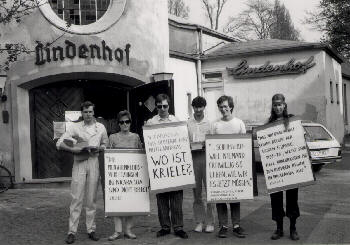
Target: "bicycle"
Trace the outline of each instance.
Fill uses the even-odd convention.
[[[13,182],[11,173],[5,166],[4,167],[0,161],[0,193],[2,193],[8,190],[8,189],[13,187]]]

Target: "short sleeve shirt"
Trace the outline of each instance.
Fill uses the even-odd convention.
[[[118,132],[118,133],[110,135],[109,140],[109,148],[121,148],[138,149],[142,148],[141,142],[138,134],[134,133],[123,134],[123,133]]]
[[[166,118],[162,118],[158,115],[156,115],[150,119],[146,122],[146,125],[153,125],[167,123],[174,122],[178,122],[179,120],[173,115],[168,114],[170,115]]]
[[[189,132],[190,142],[204,142],[205,140],[205,135],[210,134],[211,134],[212,126],[209,120],[205,118],[204,118],[200,121],[199,122],[193,118],[192,118],[188,120],[187,124]]]
[[[215,122],[213,126],[213,133],[216,134],[245,134],[246,132],[246,130],[244,122],[242,120],[235,117],[229,121],[225,121],[221,120]]]

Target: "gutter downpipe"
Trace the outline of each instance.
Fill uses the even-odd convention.
[[[202,80],[201,65],[202,67],[201,60],[201,56],[203,51],[202,42],[202,29],[200,28],[197,29],[198,33],[197,38],[198,47],[198,51],[197,55],[198,55],[196,63],[197,79],[197,94],[200,96],[204,95],[203,94],[202,87],[201,82],[202,84]]]

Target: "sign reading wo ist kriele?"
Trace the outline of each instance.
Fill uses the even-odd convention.
[[[246,199],[253,199],[253,187],[252,164],[252,138],[250,134],[222,134],[218,135],[206,135],[206,165],[207,187],[207,201],[216,203],[229,202],[233,202]]]
[[[177,190],[181,190],[187,187],[194,187],[195,183],[192,158],[187,126],[186,122],[176,122],[171,123],[152,125],[147,125],[143,127],[143,133],[147,157],[148,168],[151,187],[151,191],[158,193]]]
[[[106,149],[104,154],[105,180],[105,212],[106,216],[118,216],[145,215],[150,213],[149,184],[149,180],[147,168],[146,154],[143,150],[133,149]]]
[[[290,118],[287,128],[285,126],[283,120],[257,128],[257,135],[258,145],[265,176],[268,193],[272,193],[295,188],[307,185],[314,183],[314,179],[308,152],[304,136],[304,130],[299,119],[297,118]]]

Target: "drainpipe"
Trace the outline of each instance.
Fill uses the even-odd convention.
[[[202,71],[201,56],[203,51],[202,42],[202,29],[200,28],[197,29],[198,33],[197,38],[198,49],[197,56],[198,54],[198,59],[196,62],[197,80],[197,94],[200,96],[202,96],[203,92],[202,94],[202,74],[201,69]]]

